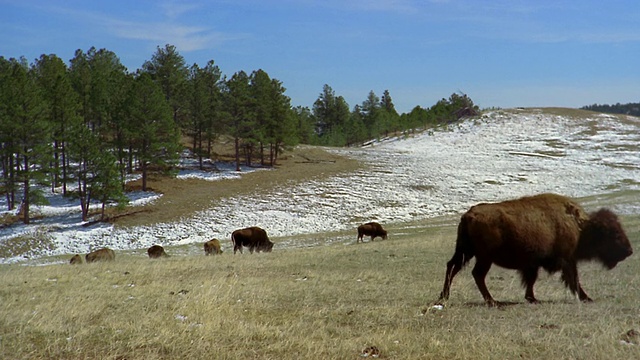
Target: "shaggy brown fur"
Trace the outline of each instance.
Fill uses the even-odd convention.
[[[168,257],[168,255],[165,251],[163,247],[159,245],[154,245],[150,247],[149,247],[147,251],[149,258],[150,258],[154,259],[164,257]]]
[[[255,249],[258,252],[271,252],[274,244],[269,239],[265,230],[258,227],[250,227],[243,229],[236,230],[231,234],[231,239],[234,246],[234,255],[238,249],[242,254],[243,250],[243,246],[247,246],[252,254]]]
[[[108,248],[103,248],[98,250],[88,253],[85,257],[86,262],[89,263],[99,261],[114,261],[115,259],[115,252],[112,250]]]
[[[383,229],[383,228],[379,223],[375,222],[369,222],[358,226],[357,230],[358,234],[357,242],[363,242],[363,238],[366,234],[366,236],[371,236],[371,241],[373,241],[375,237],[381,237],[383,240],[387,238],[387,231]]]
[[[533,303],[537,302],[533,289],[540,267],[551,273],[562,271],[562,279],[568,288],[583,301],[591,301],[580,285],[577,270],[577,262],[585,260],[597,260],[610,269],[633,253],[627,237],[615,214],[605,208],[589,215],[574,201],[566,197],[554,194],[543,194],[493,204],[481,204],[474,206],[463,215],[459,224],[455,252],[447,266],[443,289],[440,295],[440,302],[448,299],[451,283],[456,274],[475,256],[476,261],[472,274],[479,290],[487,304],[492,306],[497,304],[489,292],[485,283],[485,278],[492,264],[520,271],[523,284],[526,288],[525,299]]]
[[[75,254],[70,260],[70,264],[81,264],[83,263],[82,258],[79,254]]]
[[[218,239],[213,239],[204,243],[204,250],[206,256],[210,255],[221,254],[223,253],[220,242]]]

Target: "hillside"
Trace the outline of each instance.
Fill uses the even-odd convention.
[[[439,218],[455,223],[455,216],[474,203],[499,200],[541,192],[556,192],[583,199],[587,208],[606,205],[623,214],[638,214],[640,210],[640,121],[635,117],[607,115],[578,110],[549,108],[545,109],[517,109],[486,112],[480,117],[413,135],[400,136],[383,140],[362,148],[323,149],[301,146],[285,155],[276,169],[247,172],[238,179],[207,181],[196,179],[155,181],[150,186],[163,195],[144,205],[126,210],[130,215],[119,217],[114,224],[96,224],[85,228],[76,220],[65,218],[66,224],[41,223],[27,228],[18,226],[0,230],[0,241],[6,249],[8,242],[21,251],[5,251],[4,262],[14,262],[24,257],[35,258],[51,255],[65,255],[104,246],[122,250],[143,250],[152,244],[170,246],[200,243],[214,237],[222,239],[224,247],[231,231],[237,228],[256,225],[265,227],[276,243],[275,249],[333,243],[349,243],[353,241],[353,230],[358,223],[375,220],[388,224],[404,224],[422,220]]]

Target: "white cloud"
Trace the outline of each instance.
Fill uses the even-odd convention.
[[[205,27],[166,23],[149,23],[129,22],[118,20],[112,20],[108,25],[109,31],[113,32],[116,36],[127,39],[146,40],[161,44],[167,43],[174,45],[179,49],[186,52],[217,47],[228,41],[245,37],[247,37],[242,35],[231,35],[220,32],[217,32]]]

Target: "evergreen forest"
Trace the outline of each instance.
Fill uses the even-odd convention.
[[[327,84],[311,107],[293,106],[282,82],[269,76],[265,70],[239,71],[230,76],[224,75],[212,59],[204,65],[188,65],[173,45],[161,46],[136,72],[129,72],[114,52],[104,49],[77,50],[68,64],[54,54],[42,55],[31,64],[24,57],[7,59],[0,56],[0,161],[1,165],[0,192],[6,199],[8,210],[19,209],[20,220],[29,224],[29,205],[45,203],[44,191],[58,191],[77,200],[81,206],[83,220],[88,220],[90,203],[101,203],[103,217],[105,206],[110,203],[125,205],[124,186],[129,174],[141,174],[142,190],[147,190],[147,179],[151,173],[175,174],[181,151],[187,146],[201,163],[212,156],[212,146],[222,135],[234,140],[236,169],[240,171],[240,165],[274,166],[283,148],[301,143],[330,146],[352,146],[395,133],[444,124],[478,114],[478,108],[467,95],[455,93],[429,108],[417,106],[408,113],[398,114],[387,89],[380,98],[372,89],[363,102],[352,107]]]
[[[607,113],[614,114],[623,114],[635,116],[640,116],[640,103],[627,103],[625,104],[617,103],[613,105],[603,104],[594,104],[582,107],[582,109],[597,112]]]

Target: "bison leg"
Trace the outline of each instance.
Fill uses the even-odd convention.
[[[534,285],[538,277],[538,268],[537,267],[533,268],[529,268],[521,271],[522,281],[526,288],[525,295],[525,299],[530,303],[538,303],[538,302],[534,295]]]
[[[235,255],[237,250],[239,250],[242,255],[243,251],[243,247],[240,245],[234,245],[234,255]]]
[[[478,258],[474,267],[472,271],[473,276],[477,286],[481,293],[487,305],[492,306],[496,306],[497,302],[493,298],[490,293],[486,285],[485,280],[486,276],[491,268],[492,263],[487,261],[483,261]]]
[[[579,282],[579,278],[577,270],[577,266],[575,261],[568,261],[563,263],[562,270],[562,279],[565,284],[570,290],[574,295],[577,294],[580,300],[584,302],[591,302],[592,300],[584,291]]]
[[[447,268],[444,282],[443,289],[440,295],[439,301],[448,300],[450,292],[450,289],[453,279],[456,275],[462,268],[467,261],[464,261],[464,252],[456,250],[452,258],[447,263]]]

